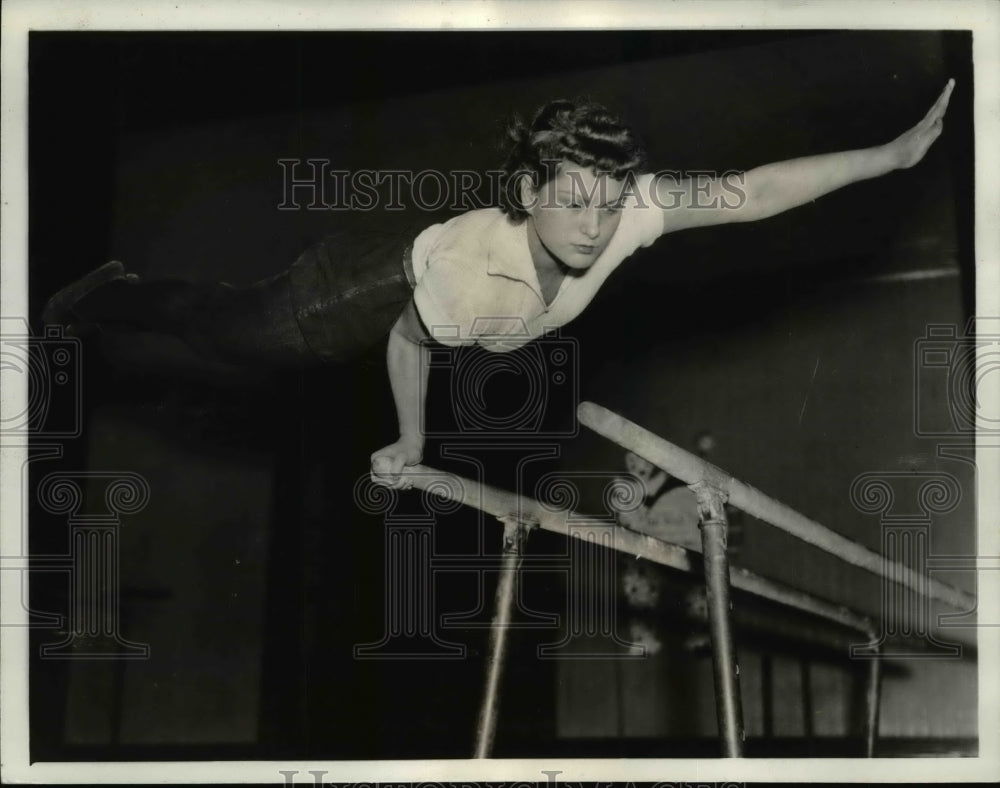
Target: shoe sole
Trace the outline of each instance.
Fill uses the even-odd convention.
[[[126,274],[123,265],[120,261],[110,261],[63,288],[50,298],[42,311],[41,317],[44,325],[61,325],[68,327],[77,320],[72,308],[79,300],[99,286],[120,279],[136,279],[135,274]]]

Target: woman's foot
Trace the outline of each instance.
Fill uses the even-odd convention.
[[[41,316],[43,325],[63,325],[66,335],[78,335],[93,327],[93,323],[81,318],[74,310],[74,306],[83,298],[99,287],[117,280],[137,280],[137,276],[133,274],[126,274],[123,264],[118,261],[110,261],[63,288],[49,299],[42,311]]]

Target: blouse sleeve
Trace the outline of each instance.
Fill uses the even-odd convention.
[[[440,258],[427,267],[414,290],[414,302],[421,319],[430,336],[442,344],[453,347],[471,344],[476,341],[472,331],[473,325],[479,311],[476,307],[475,289],[467,266],[448,258]]]

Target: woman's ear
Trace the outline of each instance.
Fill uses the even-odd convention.
[[[533,213],[538,201],[538,192],[534,187],[532,179],[528,173],[523,173],[518,178],[518,195],[522,207],[529,215]]]

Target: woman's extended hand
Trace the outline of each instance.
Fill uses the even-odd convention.
[[[422,440],[415,438],[401,438],[397,441],[371,454],[371,478],[373,482],[395,489],[409,489],[413,483],[401,476],[404,467],[418,464],[422,458],[423,444]]]
[[[894,140],[887,146],[892,152],[897,167],[901,169],[911,167],[919,162],[943,130],[943,120],[955,83],[954,79],[950,79],[941,94],[922,120],[917,124]]]

